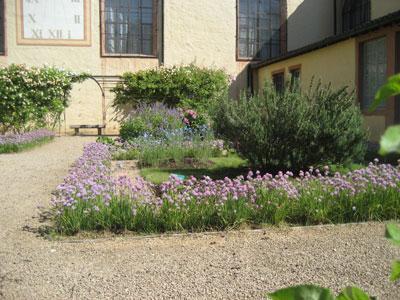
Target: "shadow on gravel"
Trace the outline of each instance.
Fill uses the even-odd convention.
[[[51,233],[53,232],[54,228],[48,224],[51,222],[52,216],[52,212],[47,209],[43,208],[39,208],[39,215],[36,217],[32,217],[32,219],[38,219],[38,226],[28,225],[28,224],[23,226],[21,230],[35,234],[37,237],[41,237],[47,239],[47,240],[51,240]]]

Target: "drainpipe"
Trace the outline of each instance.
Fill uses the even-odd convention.
[[[250,62],[247,67],[247,89],[250,93],[252,95],[254,94],[253,79],[252,65]]]

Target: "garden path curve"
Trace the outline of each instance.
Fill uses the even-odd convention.
[[[0,298],[9,299],[239,299],[262,299],[265,292],[293,284],[308,283],[320,284],[337,290],[351,284],[360,286],[381,299],[396,299],[399,293],[400,286],[388,282],[391,260],[400,256],[400,250],[393,247],[383,237],[384,225],[375,223],[370,224],[303,228],[275,228],[262,231],[155,237],[113,237],[94,240],[76,240],[48,241],[34,231],[40,226],[38,205],[48,207],[52,190],[61,182],[72,162],[81,155],[83,144],[95,139],[80,137],[62,137],[47,145],[20,154],[0,155]]]

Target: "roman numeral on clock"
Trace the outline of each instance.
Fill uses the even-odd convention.
[[[63,33],[61,29],[53,30],[49,29],[48,31],[51,39],[62,39]]]
[[[32,34],[34,39],[41,39],[42,37],[42,30],[40,29],[32,29]]]

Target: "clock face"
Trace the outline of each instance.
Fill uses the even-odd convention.
[[[90,21],[90,14],[89,10],[90,0],[19,0],[19,6],[17,18],[19,22],[19,38],[18,42],[21,44],[45,44],[49,45],[53,44],[70,45],[84,45],[90,43],[88,29]]]

